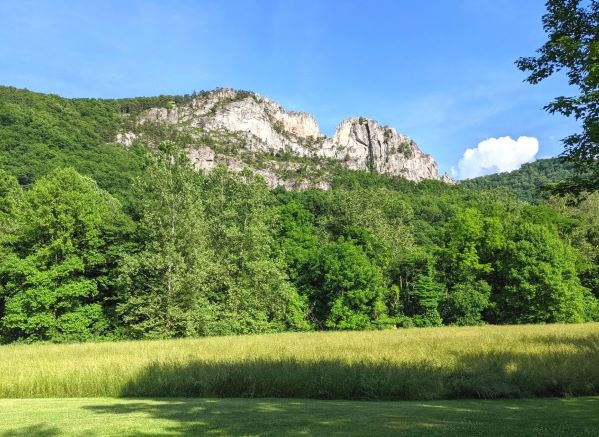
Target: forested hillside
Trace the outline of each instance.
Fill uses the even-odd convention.
[[[524,164],[520,169],[510,172],[488,175],[467,180],[460,182],[463,186],[474,189],[496,189],[494,188],[506,189],[520,199],[533,203],[538,203],[542,201],[543,197],[547,197],[547,193],[542,189],[561,182],[574,175],[572,164],[562,158],[551,158],[549,159],[541,159],[531,163]]]
[[[337,169],[329,190],[290,191],[270,188],[261,177],[247,170],[236,172],[219,165],[208,174],[196,170],[189,159],[187,138],[170,131],[155,131],[152,144],[133,143],[130,147],[111,143],[117,131],[131,119],[126,114],[187,99],[191,96],[117,100],[69,99],[0,87],[0,341],[65,341],[104,338],[159,338],[322,329],[366,329],[419,326],[599,321],[599,197],[595,194],[574,208],[559,199],[531,203],[530,189],[522,183],[533,170],[551,180],[563,171],[559,161],[550,160],[526,167],[521,172],[452,186],[439,181],[413,182],[368,172]],[[511,190],[472,189],[477,183],[485,188],[503,185]]]
[[[126,114],[134,114],[150,107],[165,106],[171,101],[186,101],[192,96],[167,96],[114,100],[92,99],[67,99],[54,95],[36,93],[11,87],[0,86],[0,166],[15,176],[21,184],[27,185],[57,167],[71,166],[81,173],[92,177],[102,187],[119,196],[126,196],[132,179],[140,173],[141,159],[136,148],[128,151],[119,144],[113,144],[118,129],[128,122]]]

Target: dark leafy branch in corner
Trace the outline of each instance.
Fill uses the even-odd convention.
[[[548,36],[548,41],[539,49],[536,57],[519,58],[516,62],[518,69],[530,73],[526,80],[532,84],[536,84],[565,69],[569,84],[578,90],[578,96],[559,96],[545,107],[547,111],[574,118],[581,123],[582,130],[565,138],[563,156],[573,163],[575,174],[568,179],[554,186],[553,191],[560,194],[575,194],[579,197],[585,193],[599,191],[599,1],[563,0],[547,0],[547,12],[543,18],[543,27]]]

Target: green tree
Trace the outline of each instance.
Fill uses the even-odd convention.
[[[0,169],[0,244],[16,231],[17,221],[17,214],[21,205],[23,194],[22,190],[17,181],[17,179],[6,172]]]
[[[566,197],[557,197],[555,196],[550,199],[552,207],[570,218],[575,225],[571,226],[568,235],[572,242],[572,246],[578,250],[579,258],[576,267],[582,285],[587,288],[599,299],[599,191],[591,194],[580,202],[574,204]]]
[[[441,312],[443,320],[446,324],[466,326],[467,325],[477,325],[482,323],[483,317],[483,312],[490,306],[491,286],[484,280],[473,281],[454,285],[444,299],[441,305]]]
[[[397,296],[394,303],[389,305],[393,315],[400,325],[413,326],[437,326],[443,324],[439,311],[439,305],[444,293],[444,286],[435,279],[434,258],[430,253],[421,250],[417,250],[407,254],[402,258],[394,269],[392,274],[394,285],[397,289]],[[392,286],[390,296],[394,296],[394,290]],[[402,315],[408,318],[402,320]]]
[[[538,51],[538,56],[521,58],[515,61],[519,69],[530,73],[526,81],[535,84],[562,70],[566,70],[569,84],[578,89],[578,95],[569,97],[558,97],[544,108],[552,113],[558,112],[568,117],[572,116],[582,124],[582,132],[568,136],[564,141],[565,147],[564,155],[575,164],[577,175],[566,182],[558,185],[558,192],[579,192],[599,190],[599,39],[598,35],[599,21],[599,0],[547,0],[547,12],[543,18],[543,26],[548,36],[548,40]]]
[[[211,307],[208,298],[212,256],[207,245],[207,229],[199,181],[185,150],[171,142],[167,141],[160,144],[156,153],[148,154],[146,169],[136,182],[134,190],[137,201],[137,213],[140,218],[137,232],[138,250],[125,258],[121,271],[121,281],[126,292],[121,296],[118,312],[130,335],[137,337],[162,338],[202,334],[210,317]]]
[[[217,307],[218,313],[207,328],[208,334],[233,334],[278,331],[289,329],[306,329],[307,325],[304,319],[305,304],[284,272],[284,262],[275,249],[274,233],[276,213],[273,197],[263,179],[247,170],[238,174],[219,166],[204,179],[202,189],[207,220],[207,237],[210,245],[214,250],[215,262],[210,299]]]
[[[97,187],[94,181],[80,175],[74,169],[58,169],[36,182],[26,194],[19,212],[16,232],[0,263],[0,281],[4,298],[4,311],[1,327],[5,340],[82,340],[108,334],[110,325],[110,301],[116,294],[114,272],[124,249],[123,245],[132,225],[118,201]]]
[[[412,210],[402,197],[384,190],[365,190],[361,189],[349,190],[342,189],[327,194],[326,214],[323,218],[323,225],[330,231],[332,239],[343,237],[351,240],[360,245],[369,258],[375,263],[386,273],[391,266],[402,254],[410,251],[414,246],[413,237],[405,222],[412,217]]]
[[[447,292],[442,304],[442,313],[445,323],[461,325],[479,324],[482,320],[482,313],[489,305],[490,301],[491,287],[487,281],[491,280],[494,269],[493,263],[499,250],[505,245],[504,230],[500,221],[495,218],[484,217],[480,211],[474,208],[467,208],[462,210],[458,210],[450,221],[445,226],[445,243],[439,262],[447,288]]]
[[[0,170],[0,265],[3,265],[7,257],[10,257],[12,249],[11,244],[13,243],[17,233],[19,221],[18,214],[22,206],[23,196],[23,192],[16,179],[3,170]],[[0,275],[0,322],[4,315],[6,292],[5,286],[7,278],[4,276]],[[2,342],[2,337],[0,337],[0,342]]]
[[[325,236],[318,232],[315,222],[315,216],[302,205],[296,201],[292,200],[278,207],[278,214],[277,221],[278,225],[277,234],[277,239],[281,252],[286,264],[290,279],[297,284],[306,270],[310,262],[315,258],[320,246],[320,242]]]
[[[385,292],[382,273],[379,267],[372,263],[362,249],[351,241],[342,238],[338,241],[328,244],[321,248],[304,275],[304,290],[308,294],[310,302],[310,316],[316,327],[334,329],[366,329],[383,326],[390,323],[386,316],[387,311],[384,300]]]
[[[492,296],[493,303],[493,321],[500,323],[539,323],[562,322],[580,322],[589,319],[587,309],[595,299],[588,290],[581,286],[575,267],[576,257],[571,247],[560,240],[556,234],[540,224],[520,223],[498,258],[497,274],[503,284],[495,290]]]

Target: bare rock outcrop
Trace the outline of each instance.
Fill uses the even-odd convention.
[[[333,137],[325,141],[320,151],[323,156],[344,161],[349,169],[366,170],[403,177],[409,180],[419,181],[426,179],[440,180],[437,164],[431,156],[422,152],[414,141],[404,135],[398,134],[394,128],[380,126],[376,121],[363,118],[350,118],[339,125]]]
[[[152,123],[169,123],[191,132],[216,133],[234,133],[239,140],[237,147],[238,156],[230,156],[226,159],[208,147],[198,147],[190,152],[190,157],[198,169],[209,171],[219,162],[229,165],[234,169],[247,166],[240,157],[248,153],[278,154],[285,153],[298,158],[325,159],[332,160],[349,169],[370,171],[397,176],[416,181],[430,179],[453,183],[449,176],[439,174],[437,164],[431,156],[422,152],[416,143],[408,137],[398,133],[394,128],[382,126],[376,121],[364,118],[351,118],[341,122],[332,137],[326,138],[321,132],[316,120],[310,114],[287,111],[274,101],[250,92],[235,91],[230,89],[219,89],[200,95],[189,104],[148,110],[138,119],[139,124]],[[263,169],[257,169],[272,186],[286,186],[285,182]],[[140,136],[137,132],[120,133],[116,140],[128,145]]]

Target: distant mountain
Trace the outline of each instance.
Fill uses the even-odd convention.
[[[314,118],[310,114],[287,111],[274,101],[252,92],[221,89],[182,96],[166,96],[120,99],[70,99],[8,87],[0,87],[0,166],[18,177],[21,184],[28,184],[58,166],[73,166],[79,171],[92,177],[103,187],[114,193],[126,193],[129,179],[138,172],[141,164],[139,152],[169,138],[188,149],[190,157],[198,169],[209,170],[217,164],[224,164],[235,170],[247,168],[261,174],[272,187],[281,186],[290,189],[327,188],[339,169],[368,171],[418,181],[428,179],[453,182],[449,177],[439,175],[437,164],[431,156],[422,152],[414,141],[394,129],[365,118],[351,118],[342,122],[333,136],[328,138],[322,134]]]
[[[508,190],[518,197],[529,202],[534,203],[538,202],[542,197],[539,190],[547,185],[556,183],[564,180],[573,175],[572,165],[562,158],[550,158],[548,159],[541,159],[531,163],[525,164],[518,170],[474,178],[460,182],[461,186],[474,189],[486,189],[503,188]]]

